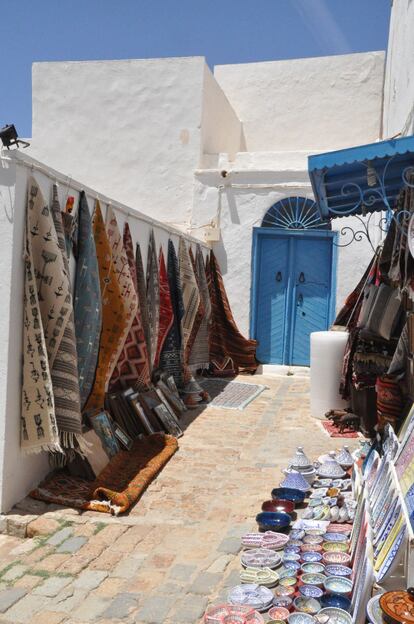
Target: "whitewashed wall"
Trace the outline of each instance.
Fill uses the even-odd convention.
[[[394,0],[392,6],[384,90],[383,139],[389,138],[399,133],[409,135],[414,133],[414,2],[410,0]]]
[[[381,113],[384,61],[383,51],[358,54],[231,65],[215,66],[214,75],[243,124],[247,150],[251,152],[313,150],[328,151],[367,142],[375,141],[379,137]]]
[[[0,159],[0,224],[2,235],[2,243],[0,247],[0,334],[3,338],[0,342],[0,459],[0,512],[7,511],[33,488],[48,471],[47,453],[24,456],[20,449],[20,426],[23,294],[23,268],[24,226],[28,177],[32,174],[39,184],[46,199],[50,199],[53,183],[61,174],[24,155],[23,157],[34,165],[34,171],[18,162]],[[140,242],[145,267],[147,255],[147,249],[150,230],[154,229],[157,250],[162,246],[166,257],[168,241],[170,237],[178,251],[179,234],[166,231],[161,224],[153,224],[132,208],[122,207],[116,200],[111,200],[121,231],[127,218],[134,243]],[[58,182],[59,199],[63,210],[68,195],[74,196],[76,208],[82,183],[70,180],[68,184]],[[89,207],[92,214],[95,198],[99,197],[104,218],[108,201],[104,195],[85,187]],[[19,160],[18,152],[7,152],[6,157]],[[195,243],[185,237],[195,250]],[[46,170],[46,174],[38,170],[39,166]]]

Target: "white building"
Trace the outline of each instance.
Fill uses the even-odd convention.
[[[212,74],[202,57],[141,60],[34,63],[33,68],[33,134],[29,150],[25,153],[67,176],[67,189],[76,194],[77,181],[108,196],[148,217],[136,217],[135,237],[145,249],[151,219],[157,219],[166,226],[156,228],[157,243],[166,242],[167,230],[171,225],[212,245],[220,262],[233,312],[242,331],[260,339],[264,363],[306,364],[306,337],[311,329],[325,329],[333,319],[335,310],[364,271],[373,251],[367,240],[337,249],[331,230],[306,229],[312,209],[312,195],[306,156],[414,132],[414,4],[409,0],[393,0],[388,50],[340,56],[217,66]],[[4,459],[0,475],[3,511],[23,496],[47,469],[44,457],[21,458],[19,447],[19,385],[22,270],[22,218],[27,170],[4,161],[0,164],[0,196],[15,218],[2,212],[3,244],[0,251],[2,297],[0,318],[2,335],[7,337],[1,348],[0,456]],[[305,206],[299,218],[301,230],[284,229],[292,220],[280,203],[273,215],[282,227],[259,231],[266,213],[276,202],[299,197],[291,205]],[[360,223],[352,217],[332,221],[332,231]],[[374,246],[381,238],[377,227],[370,227]],[[280,298],[277,310],[271,302],[275,293]]]

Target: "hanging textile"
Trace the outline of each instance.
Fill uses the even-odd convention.
[[[377,378],[376,388],[377,396],[377,406],[378,430],[382,431],[387,423],[391,424],[394,430],[398,430],[398,426],[403,412],[404,404],[402,393],[397,380],[387,375]]]
[[[104,398],[107,387],[107,383],[113,371],[112,363],[118,351],[120,341],[128,324],[114,263],[98,199],[96,202],[93,220],[93,230],[98,262],[102,307],[102,327],[97,368],[93,388],[86,405],[87,410],[104,408]]]
[[[351,328],[355,326],[358,319],[359,313],[363,298],[362,295],[365,285],[368,283],[369,277],[377,258],[376,254],[375,254],[359,282],[355,288],[347,298],[343,306],[339,312],[333,324],[335,325],[344,326]]]
[[[142,390],[148,389],[150,382],[149,362],[141,315],[140,301],[137,298],[137,312],[133,319],[132,325],[128,334],[118,361],[111,379],[109,388],[111,392],[117,392],[132,386],[137,387]],[[132,239],[128,223],[124,223],[123,244],[128,263],[131,279],[135,293],[137,293],[137,278]]]
[[[180,236],[179,245],[179,270],[184,309],[184,315],[182,319],[182,331],[183,343],[184,363],[187,364],[188,356],[187,348],[194,322],[195,322],[200,301],[200,296],[197,283],[186,242]]]
[[[21,434],[21,447],[25,453],[33,453],[43,451],[62,452],[55,415],[53,391],[45,338],[43,321],[39,298],[37,279],[42,279],[42,274],[37,272],[46,268],[48,262],[56,261],[58,249],[57,240],[52,241],[49,232],[50,222],[47,208],[39,187],[34,179],[30,178],[27,198],[25,244],[24,307],[23,340],[23,368]],[[42,255],[42,237],[46,237],[43,258]],[[38,286],[43,287],[43,280]]]
[[[173,323],[174,316],[172,307],[168,277],[163,251],[161,246],[159,256],[159,290],[160,294],[159,317],[159,328],[158,341],[154,363],[154,368],[157,368],[159,364],[160,356],[164,343]]]
[[[179,275],[178,261],[173,242],[169,239],[168,246],[168,253],[167,270],[171,301],[174,315],[173,323],[164,343],[160,358],[160,368],[174,377],[177,387],[182,387],[183,380],[182,359],[182,346],[181,321],[184,311]]]
[[[212,319],[210,331],[210,366],[213,374],[225,376],[242,372],[255,372],[258,364],[255,356],[257,341],[244,338],[239,331],[233,317],[223,282],[222,276],[214,253],[211,250],[207,271],[212,313]]]
[[[158,341],[159,329],[160,288],[159,283],[158,263],[157,258],[154,234],[153,230],[151,230],[148,249],[146,281],[147,285],[147,304],[149,325],[150,337],[150,353],[149,351],[151,371],[153,370],[155,360]]]
[[[137,291],[141,313],[143,327],[147,351],[148,362],[149,361],[150,349],[151,344],[150,335],[150,327],[148,314],[148,310],[146,286],[146,279],[143,264],[141,250],[138,242],[136,246],[135,262],[137,286]]]
[[[102,314],[101,293],[99,281],[99,271],[94,237],[92,229],[91,217],[85,193],[82,191],[80,195],[77,217],[78,241],[78,258],[76,266],[74,293],[74,313],[78,363],[81,409],[85,406],[93,385],[98,361],[99,346],[102,323]]]
[[[123,308],[124,326],[117,345],[117,349],[113,351],[107,378],[107,385],[113,374],[117,377],[119,376],[119,368],[115,371],[124,348],[125,342],[137,313],[138,307],[138,300],[136,290],[133,283],[126,254],[114,211],[112,207],[108,205],[106,219],[106,228],[109,244],[111,248],[113,265],[121,296]]]
[[[200,244],[197,245],[194,267],[199,290],[202,309],[202,319],[192,345],[189,358],[190,369],[193,371],[200,369],[207,369],[209,365],[209,328],[211,320],[211,306],[203,255]]]

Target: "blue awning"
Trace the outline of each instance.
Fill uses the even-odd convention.
[[[322,219],[326,219],[356,214],[361,215],[371,212],[389,210],[393,208],[397,197],[402,187],[406,184],[408,175],[414,172],[414,136],[408,136],[312,156],[308,158],[309,173],[316,202],[319,208]]]

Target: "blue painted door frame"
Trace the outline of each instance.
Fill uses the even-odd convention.
[[[299,287],[295,273],[296,262],[295,251],[299,251],[301,266],[305,263],[306,271],[314,269],[312,265],[313,257],[306,258],[306,254],[309,250],[327,247],[326,243],[331,243],[329,247],[331,263],[329,267],[320,266],[325,272],[329,290],[326,294],[327,300],[327,315],[315,319],[316,326],[309,325],[309,331],[327,329],[335,317],[337,257],[337,247],[333,244],[337,239],[338,233],[328,230],[294,230],[258,227],[253,229],[251,293],[250,336],[257,339],[259,334],[264,332],[269,341],[267,359],[271,363],[292,364],[295,358],[303,365],[308,364],[308,344],[304,350],[299,340],[295,341],[296,323],[302,333],[306,331],[307,315],[311,318],[315,310],[304,307],[306,314],[300,309],[297,299],[307,305],[313,296],[318,294],[315,284],[309,283]],[[280,269],[275,276],[269,277],[262,275],[262,282],[260,282],[261,269],[265,273],[269,263],[274,262],[273,247],[277,257],[277,264]],[[267,310],[259,309],[259,287],[270,290],[266,293],[272,303]],[[297,288],[302,291],[297,298]]]

